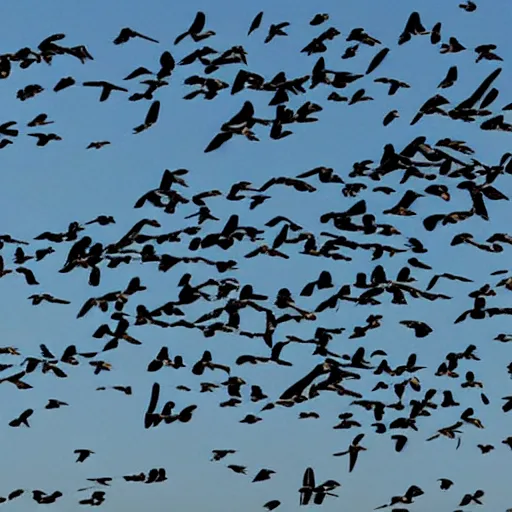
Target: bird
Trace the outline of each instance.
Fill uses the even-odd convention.
[[[329,20],[329,14],[327,13],[318,13],[310,20],[309,24],[312,26],[316,26],[320,25],[328,20]]]
[[[386,114],[386,115],[383,120],[383,125],[386,126],[387,126],[392,122],[399,117],[399,113],[397,110],[393,110]]]
[[[160,111],[160,100],[155,100],[150,106],[146,115],[144,122],[140,125],[136,126],[133,130],[133,134],[137,134],[148,129],[156,123],[158,119]]]
[[[32,415],[34,412],[34,410],[30,408],[24,411],[16,418],[9,422],[9,426],[14,427],[20,427],[21,425],[25,425],[26,427],[30,427],[28,420]]]
[[[85,461],[91,455],[95,453],[94,451],[86,449],[77,449],[73,452],[77,455],[77,459],[76,461],[77,463],[81,463]]]
[[[466,46],[465,48],[455,37],[450,37],[448,43],[443,43],[441,46],[440,53],[443,54],[454,53],[458,53],[463,51],[466,50]]]
[[[446,75],[440,83],[439,82],[438,88],[443,88],[443,89],[452,87],[456,82],[458,78],[458,70],[457,66],[451,66],[448,70]]]
[[[421,21],[420,15],[417,11],[413,11],[410,15],[406,23],[405,27],[399,37],[398,41],[398,45],[402,45],[411,40],[412,36],[423,35],[428,35],[430,32],[426,30]]]
[[[359,444],[362,440],[366,434],[358,434],[353,440],[347,451],[335,453],[334,456],[342,456],[348,454],[349,456],[349,473],[353,470],[357,461],[358,456],[360,451],[366,451],[367,449]]]
[[[445,478],[441,478],[437,480],[440,482],[440,486],[441,490],[447,490],[455,483],[449,479]]]
[[[414,330],[415,336],[419,338],[424,338],[434,331],[429,325],[425,323],[420,321],[408,320],[404,320],[399,323],[405,326]]]
[[[402,435],[394,435],[390,437],[395,441],[395,451],[397,452],[401,452],[405,446],[408,440],[406,436]]]
[[[38,305],[43,302],[47,302],[57,304],[65,304],[63,305],[71,304],[71,302],[67,300],[58,298],[46,293],[36,294],[27,297],[32,301],[32,305]]]
[[[376,54],[369,64],[367,69],[365,73],[367,75],[373,72],[384,60],[390,51],[390,49],[388,48],[383,48]]]
[[[188,30],[176,37],[174,44],[176,45],[178,44],[189,35],[195,42],[198,42],[209,37],[216,35],[214,31],[209,31],[203,32],[206,22],[206,16],[204,12],[198,11],[191,25]]]
[[[275,471],[267,469],[261,469],[256,475],[253,479],[252,482],[258,482],[268,480],[270,479],[272,474],[275,474]]]
[[[47,133],[49,134],[41,133],[28,133],[27,135],[32,137],[36,137],[38,140],[36,145],[40,147],[42,147],[46,146],[49,142],[54,141],[61,141],[62,137],[54,133]]]
[[[311,500],[313,496],[314,491],[316,487],[315,484],[315,476],[313,468],[308,467],[305,471],[303,477],[303,482],[302,486],[299,490],[300,496],[300,505],[308,505]]]
[[[98,141],[89,143],[86,149],[100,149],[105,146],[111,144],[110,141]]]
[[[283,29],[290,25],[290,23],[288,22],[284,22],[276,24],[271,24],[269,30],[268,34],[264,41],[265,45],[266,44],[270,42],[277,36],[286,36],[288,35]]]
[[[477,5],[472,1],[471,0],[467,0],[466,3],[459,4],[459,7],[467,12],[473,12],[477,9]]]
[[[480,450],[482,454],[486,454],[492,452],[490,451],[494,450],[494,446],[492,445],[488,445],[478,444],[477,446]]]
[[[247,468],[244,466],[231,464],[231,465],[226,466],[234,472],[240,474],[244,474],[245,476]]]
[[[212,461],[219,461],[221,460],[228,455],[236,453],[236,450],[230,449],[224,450],[220,450],[216,449],[218,450],[212,450],[213,456]]]
[[[248,32],[248,36],[253,32],[258,29],[261,25],[264,13],[263,11],[260,11],[253,19],[250,25]]]
[[[127,43],[130,40],[136,38],[140,38],[151,42],[158,43],[158,41],[152,38],[142,34],[128,27],[123,27],[119,33],[113,41],[114,45],[119,45]]]
[[[70,76],[66,77],[61,78],[59,81],[54,87],[54,92],[59,92],[59,91],[72,86],[75,85],[76,82],[74,78]]]
[[[384,77],[380,77],[374,80],[375,83],[382,83],[389,86],[388,93],[390,96],[394,95],[401,89],[408,89],[411,87],[408,83],[398,80],[392,78]]]
[[[83,86],[88,87],[101,87],[102,90],[99,101],[102,102],[106,101],[110,96],[111,92],[114,91],[129,92],[128,89],[116,85],[106,81],[87,81],[82,83]]]
[[[54,123],[54,121],[48,121],[48,115],[44,113],[40,114],[39,114],[26,124],[29,127],[43,126],[45,125]]]
[[[384,214],[389,214],[405,216],[415,215],[417,214],[408,208],[419,198],[425,196],[412,190],[407,190],[399,202],[393,207],[389,209],[383,211]]]

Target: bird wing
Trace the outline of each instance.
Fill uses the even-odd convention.
[[[349,472],[353,472],[352,471],[354,468],[357,461],[358,453],[358,451],[356,450],[350,449],[349,452]]]
[[[160,101],[156,99],[151,105],[146,116],[145,120],[145,124],[150,126],[156,123],[158,119],[160,108]]]
[[[199,11],[196,15],[189,29],[189,32],[193,34],[198,34],[204,29],[206,21],[206,16],[203,11]]]
[[[150,37],[134,31],[133,34],[134,36],[150,41],[155,43],[159,43],[160,42]]]
[[[211,152],[217,149],[222,145],[233,137],[233,133],[231,132],[226,132],[224,131],[219,133],[213,138],[203,152],[207,153]]]
[[[260,27],[262,20],[264,12],[262,11],[256,15],[252,21],[247,35],[249,35],[254,31]]]
[[[388,48],[384,48],[377,53],[371,61],[365,73],[367,75],[374,71],[383,61],[389,52],[391,50]]]

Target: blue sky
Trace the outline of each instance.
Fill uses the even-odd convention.
[[[149,206],[134,211],[133,204],[144,192],[157,186],[164,169],[189,168],[187,195],[215,188],[227,192],[231,184],[245,179],[261,187],[271,176],[294,176],[320,165],[332,167],[346,180],[355,161],[380,159],[383,145],[391,142],[398,151],[420,134],[433,144],[443,136],[468,142],[479,161],[494,165],[510,147],[510,133],[480,131],[477,124],[456,123],[439,116],[427,116],[412,128],[408,122],[453,65],[459,66],[459,82],[441,93],[457,105],[497,66],[489,61],[475,62],[474,46],[496,43],[504,70],[494,85],[502,91],[492,108],[496,110],[512,101],[506,88],[511,81],[509,30],[512,8],[507,1],[480,2],[475,14],[459,10],[457,1],[377,1],[296,3],[262,1],[250,7],[233,1],[150,2],[90,0],[81,8],[63,0],[47,2],[4,0],[2,12],[2,54],[37,44],[52,33],[66,33],[65,45],[85,44],[95,59],[84,65],[69,57],[56,57],[51,66],[35,65],[24,71],[14,67],[10,78],[1,82],[1,121],[17,120],[21,135],[0,153],[2,164],[0,195],[1,232],[28,241],[43,231],[64,231],[70,221],[86,222],[103,213],[116,217],[116,225],[88,229],[89,236],[106,244],[121,237],[141,216],[159,220],[165,233],[183,227],[183,215],[169,216]],[[407,432],[410,442],[402,453],[395,454],[390,434],[374,435],[371,414],[353,409],[365,432],[364,451],[353,473],[348,474],[348,460],[331,455],[347,448],[357,431],[333,430],[338,414],[347,411],[349,400],[328,394],[291,409],[279,408],[260,414],[265,420],[253,426],[237,423],[248,413],[258,414],[261,406],[246,399],[238,408],[218,408],[228,393],[198,394],[199,381],[224,382],[222,372],[195,377],[188,371],[206,349],[250,384],[259,384],[272,400],[320,361],[308,346],[287,346],[282,354],[294,367],[235,366],[239,354],[266,354],[263,342],[227,334],[208,339],[185,329],[133,328],[133,335],[144,341],[141,347],[127,346],[104,355],[114,370],[95,377],[88,365],[66,368],[68,379],[34,373],[28,380],[35,388],[22,392],[7,384],[0,386],[3,468],[0,497],[17,488],[62,491],[65,496],[52,506],[55,511],[79,509],[80,489],[90,477],[119,476],[165,466],[169,480],[161,485],[115,482],[108,491],[106,510],[258,511],[269,500],[280,499],[282,511],[296,510],[304,468],[314,467],[318,482],[332,478],[340,482],[339,499],[326,499],[323,510],[369,511],[415,484],[425,491],[411,510],[454,510],[465,493],[485,489],[484,510],[498,511],[510,507],[506,472],[512,453],[500,441],[511,434],[511,419],[501,412],[501,397],[511,393],[506,367],[511,359],[509,346],[492,341],[498,333],[511,331],[507,316],[453,325],[453,320],[473,303],[467,293],[487,283],[496,284],[492,271],[510,267],[510,245],[501,254],[488,254],[466,245],[448,246],[455,233],[470,232],[482,242],[493,233],[510,231],[510,202],[487,200],[490,222],[477,218],[427,234],[419,221],[430,214],[470,208],[469,196],[444,177],[454,196],[449,204],[430,196],[415,203],[416,217],[386,217],[380,213],[395,204],[402,191],[393,175],[380,183],[400,190],[390,197],[368,193],[371,187],[357,199],[344,198],[338,185],[314,184],[315,194],[302,194],[281,186],[270,189],[272,199],[251,212],[247,203],[213,198],[208,203],[222,225],[232,213],[240,214],[240,224],[262,227],[270,218],[282,213],[313,233],[328,229],[317,221],[323,211],[342,211],[363,197],[380,222],[394,223],[404,235],[420,237],[430,252],[419,256],[437,271],[469,276],[475,283],[440,281],[435,290],[455,298],[450,301],[413,301],[401,308],[386,300],[377,309],[343,302],[337,312],[323,312],[318,325],[347,328],[329,347],[335,352],[352,353],[359,347],[386,350],[391,367],[404,363],[412,351],[427,369],[418,373],[423,392],[430,388],[453,389],[461,408],[435,410],[430,418],[421,418],[419,433]],[[392,50],[377,71],[345,90],[349,95],[362,86],[376,100],[349,106],[325,101],[331,90],[321,85],[306,95],[323,106],[318,123],[292,126],[293,136],[275,142],[262,134],[259,144],[235,138],[214,153],[202,153],[223,122],[236,113],[244,101],[251,100],[260,118],[275,115],[268,94],[245,90],[234,97],[224,90],[214,101],[180,99],[190,90],[182,81],[202,68],[178,65],[167,87],[157,92],[161,105],[159,123],[135,137],[131,130],[145,118],[148,102],[129,102],[125,93],[114,93],[105,103],[98,103],[99,91],[75,86],[55,94],[52,89],[60,78],[73,75],[77,82],[106,79],[124,87],[123,78],[139,65],[156,70],[161,52],[169,49],[177,61],[197,47],[191,40],[174,47],[174,38],[188,27],[199,9],[207,13],[207,27],[218,34],[205,42],[220,51],[241,43],[248,53],[248,69],[270,78],[283,69],[289,77],[309,74],[317,58],[299,52],[321,30],[333,25],[341,31],[325,55],[327,68],[363,74],[376,49],[362,46],[356,59],[341,60],[351,28],[362,27]],[[38,356],[41,342],[59,354],[71,343],[83,351],[99,350],[104,344],[91,335],[108,318],[96,310],[78,321],[75,316],[84,300],[125,286],[137,274],[149,290],[133,298],[131,308],[142,302],[152,309],[176,297],[176,283],[189,270],[197,283],[212,276],[209,267],[181,265],[164,275],[152,265],[134,264],[103,273],[101,287],[89,287],[86,272],[57,273],[66,256],[67,247],[56,247],[57,252],[38,264],[28,262],[42,286],[29,288],[18,275],[6,275],[0,282],[2,346],[15,345],[26,355]],[[328,295],[317,293],[310,299],[297,297],[303,285],[328,268],[337,286],[354,282],[356,272],[369,272],[380,262],[392,278],[412,254],[371,262],[367,252],[354,252],[352,262],[318,260],[297,254],[297,245],[283,248],[292,258],[242,258],[252,249],[245,241],[228,252],[207,250],[205,257],[243,260],[232,276],[273,297],[280,286],[290,287],[300,305],[310,310]],[[432,375],[448,351],[461,351],[471,343],[477,345],[481,362],[461,362],[460,373],[472,368],[492,403],[484,407],[475,389],[461,390],[460,383]],[[411,11],[418,10],[426,27],[443,22],[443,41],[455,35],[469,50],[455,55],[441,55],[425,36],[397,48],[397,40]],[[143,430],[143,416],[154,381],[161,383],[161,404],[173,399],[178,410],[193,403],[199,405],[192,422]],[[469,405],[486,426],[482,431],[465,424],[461,449],[445,439],[424,443],[438,428],[453,423]],[[56,123],[48,127],[64,139],[39,149],[23,125],[43,111]],[[145,367],[164,344],[172,355],[181,354],[189,368],[148,374]],[[383,326],[362,339],[348,340],[351,330],[373,312],[384,315]],[[158,45],[138,39],[117,47],[111,42],[125,25],[161,41]],[[397,322],[406,319],[425,320],[435,329],[429,337],[419,340]],[[47,304],[34,308],[26,298],[36,290],[73,301],[70,306]],[[378,76],[391,76],[411,84],[411,88],[388,97],[386,86],[372,82]],[[289,36],[262,45],[269,24],[290,21]],[[35,409],[30,429],[8,427],[8,422],[28,407]],[[16,99],[16,91],[29,84],[41,84],[46,91],[24,103]],[[276,341],[290,333],[305,338],[313,335],[315,325],[299,324],[280,330]],[[218,463],[209,462],[212,448],[236,448],[238,453]],[[133,385],[133,396],[95,391],[96,386]],[[6,505],[13,511],[31,510],[37,503],[24,496]],[[247,39],[248,25],[259,10],[265,11],[262,27]],[[261,467],[277,471],[269,482],[250,483]],[[76,447],[97,452],[81,466],[74,463]],[[318,12],[329,12],[330,20],[321,27],[309,27],[309,20]],[[68,402],[70,407],[52,411],[43,409],[48,397]],[[412,269],[419,287],[425,289],[433,272]],[[368,391],[379,378],[366,374],[353,388]],[[490,305],[510,306],[510,293],[502,288]],[[384,115],[396,107],[402,116],[386,128],[381,127]],[[242,317],[246,330],[261,328],[261,319],[250,315]],[[445,477],[456,481],[451,491],[441,492],[435,479]],[[214,75],[231,83],[238,67],[230,66]],[[297,421],[299,411],[317,410],[322,419]],[[84,149],[94,140],[110,140],[112,144],[98,151]],[[511,196],[510,176],[501,176],[496,187]],[[231,473],[226,464],[246,465],[248,476]],[[194,304],[186,313],[195,319],[207,310]],[[413,179],[405,185],[421,192],[428,183]],[[496,450],[482,457],[478,444],[495,444]],[[392,391],[378,391],[374,398],[394,402]],[[167,252],[186,255],[186,245],[164,247]],[[12,267],[12,247],[1,250],[7,267]],[[401,246],[405,236],[377,241]],[[307,97],[296,96],[290,105],[297,109]],[[191,393],[175,390],[179,383],[193,388]],[[26,252],[48,245],[35,242]],[[141,90],[134,80],[129,92]],[[1,355],[1,363],[17,361]],[[270,242],[278,228],[265,235]],[[181,212],[194,213],[191,204]],[[417,396],[408,391],[405,402]]]

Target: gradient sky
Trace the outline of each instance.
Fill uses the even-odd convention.
[[[292,176],[321,165],[332,167],[345,179],[355,161],[380,159],[383,145],[389,142],[399,151],[416,136],[425,135],[431,144],[444,137],[468,141],[478,160],[494,166],[510,147],[510,133],[480,131],[477,123],[467,124],[429,115],[412,128],[408,122],[453,65],[459,66],[459,82],[442,93],[457,105],[497,66],[488,60],[475,64],[474,46],[496,43],[504,69],[495,85],[503,92],[492,106],[496,110],[512,101],[508,88],[512,80],[510,37],[512,6],[505,0],[479,3],[477,12],[469,14],[458,8],[458,0],[334,2],[261,1],[256,4],[228,0],[180,2],[119,0],[76,3],[59,0],[48,2],[3,0],[1,53],[33,46],[52,33],[66,33],[65,45],[85,44],[95,59],[84,64],[67,56],[21,71],[16,66],[8,80],[0,81],[1,121],[17,120],[22,135],[1,152],[0,231],[28,241],[43,231],[65,231],[70,221],[86,222],[100,214],[114,215],[117,224],[88,230],[93,239],[106,243],[116,240],[143,216],[160,220],[163,232],[182,228],[182,213],[171,217],[150,206],[134,211],[136,198],[158,185],[163,169],[189,168],[187,195],[214,188],[227,192],[232,183],[245,179],[260,187],[272,176]],[[452,301],[413,301],[403,307],[390,304],[387,298],[376,308],[343,302],[338,310],[321,314],[319,325],[347,328],[329,347],[336,352],[352,353],[360,346],[386,349],[391,367],[404,363],[411,352],[417,352],[423,394],[428,388],[453,389],[461,408],[439,409],[419,422],[419,432],[407,431],[411,443],[398,455],[389,436],[373,434],[372,416],[359,408],[352,411],[364,426],[366,451],[350,475],[346,458],[332,458],[332,453],[346,449],[358,431],[333,430],[338,414],[347,411],[349,400],[328,393],[291,409],[279,408],[261,414],[265,420],[254,426],[237,423],[248,413],[258,414],[263,402],[222,409],[218,405],[228,395],[223,388],[212,394],[198,394],[200,381],[224,382],[222,372],[195,377],[188,370],[207,347],[216,361],[232,365],[233,374],[260,385],[272,400],[322,359],[311,355],[311,346],[286,346],[283,357],[294,362],[293,368],[233,364],[240,353],[266,354],[263,342],[228,334],[207,339],[186,329],[133,328],[143,347],[128,346],[104,355],[114,371],[95,376],[90,366],[66,367],[67,380],[37,373],[27,379],[35,388],[22,392],[7,384],[0,386],[1,462],[0,497],[17,488],[64,492],[52,511],[77,510],[86,478],[129,474],[165,466],[169,479],[166,483],[149,485],[116,481],[108,491],[104,510],[143,511],[258,511],[267,500],[280,499],[282,512],[298,510],[298,492],[305,467],[314,467],[319,482],[330,478],[340,482],[339,499],[327,499],[322,510],[369,511],[415,484],[425,491],[411,511],[454,510],[465,493],[486,490],[482,511],[500,511],[512,506],[508,473],[512,452],[500,442],[512,433],[512,416],[503,415],[501,397],[512,393],[506,366],[512,359],[509,346],[491,340],[499,333],[512,331],[507,316],[453,325],[453,320],[473,303],[466,294],[486,283],[498,282],[489,272],[510,267],[510,245],[500,254],[487,254],[467,245],[449,247],[454,234],[471,231],[477,241],[510,229],[510,202],[488,202],[489,222],[476,217],[463,224],[426,232],[419,221],[430,214],[470,208],[468,195],[443,178],[454,194],[450,204],[431,196],[414,204],[417,217],[387,217],[379,214],[394,204],[405,188],[391,197],[369,193],[375,183],[364,180],[370,188],[357,199],[344,198],[338,186],[313,182],[319,191],[305,195],[283,187],[271,188],[272,199],[251,212],[246,201],[236,203],[213,197],[208,203],[221,222],[205,226],[216,231],[232,213],[240,214],[240,224],[262,227],[271,217],[282,213],[313,232],[335,229],[317,221],[322,211],[342,211],[363,197],[381,222],[392,222],[406,235],[419,237],[431,251],[420,257],[440,273],[451,272],[473,278],[474,284],[441,281],[435,290],[454,297]],[[350,106],[325,101],[330,89],[321,85],[306,95],[323,106],[318,123],[292,126],[293,136],[275,142],[262,131],[259,144],[236,138],[209,155],[202,152],[222,123],[236,113],[246,99],[253,102],[259,117],[274,116],[269,94],[245,91],[233,97],[225,90],[213,101],[180,99],[190,90],[182,80],[203,70],[196,66],[177,67],[169,86],[156,93],[162,104],[158,124],[136,137],[131,130],[145,118],[148,102],[129,102],[126,94],[114,92],[109,101],[98,103],[99,91],[75,86],[55,94],[52,89],[60,78],[73,75],[77,82],[106,79],[123,86],[123,77],[140,65],[156,70],[160,53],[169,49],[177,60],[194,50],[195,44],[187,40],[174,48],[173,39],[188,27],[199,9],[207,13],[207,26],[218,34],[206,43],[221,51],[240,43],[248,51],[248,68],[269,78],[284,69],[292,77],[309,74],[317,58],[299,52],[322,29],[335,25],[343,34],[328,44],[327,68],[363,73],[377,49],[362,46],[356,59],[340,60],[350,29],[361,26],[392,50],[379,69],[346,92],[364,87],[375,100]],[[87,298],[122,288],[137,274],[149,289],[130,302],[154,308],[176,297],[176,282],[189,270],[197,283],[211,276],[208,267],[180,265],[164,275],[152,265],[133,264],[104,273],[100,288],[89,287],[86,272],[57,273],[66,255],[66,246],[39,263],[28,262],[42,286],[27,287],[20,275],[8,275],[0,281],[1,346],[15,345],[26,355],[38,356],[41,342],[59,354],[71,343],[83,351],[99,350],[105,343],[90,336],[108,317],[95,310],[77,321],[76,312]],[[411,254],[371,261],[367,252],[354,252],[351,263],[320,260],[297,254],[298,246],[285,246],[291,260],[261,257],[241,261],[239,270],[229,274],[271,296],[283,285],[298,295],[303,285],[328,268],[337,286],[353,282],[356,272],[369,272],[380,262],[393,278]],[[446,354],[476,343],[481,362],[461,362],[460,373],[473,368],[492,404],[481,404],[478,389],[461,390],[460,382],[432,376]],[[418,10],[426,27],[443,22],[443,40],[455,35],[469,50],[455,55],[441,55],[426,37],[416,37],[401,48],[395,42],[412,10]],[[192,422],[144,430],[143,417],[154,381],[161,383],[161,404],[172,399],[180,409],[190,404],[199,405]],[[461,449],[444,439],[425,444],[425,439],[452,422],[470,405],[486,427],[483,431],[465,424]],[[43,111],[56,123],[49,127],[64,139],[39,149],[23,125]],[[172,355],[182,354],[189,368],[148,374],[145,367],[164,344]],[[362,339],[348,340],[351,330],[373,312],[384,315],[383,326]],[[159,45],[137,39],[118,47],[111,42],[125,25],[157,39]],[[422,341],[397,323],[407,318],[429,322],[435,331]],[[69,306],[46,304],[33,308],[27,298],[35,290],[73,301]],[[372,82],[378,76],[392,76],[412,85],[389,98],[386,86]],[[289,20],[288,37],[262,44],[269,24]],[[238,259],[251,250],[246,242],[225,253],[211,248],[204,255],[216,259]],[[10,428],[7,423],[28,407],[35,409],[30,428]],[[37,82],[46,91],[22,103],[16,99],[16,90]],[[31,511],[38,505],[26,496],[1,506],[13,511]],[[238,453],[218,463],[209,462],[212,448],[235,448]],[[314,324],[287,325],[286,335],[313,336]],[[133,385],[133,396],[95,390],[96,386]],[[265,11],[262,28],[247,38],[248,25],[259,10]],[[251,479],[263,467],[277,471],[271,481],[252,484]],[[81,466],[74,463],[76,447],[97,452]],[[53,411],[43,409],[48,397],[66,401],[71,407]],[[331,14],[323,27],[309,27],[309,21],[318,11]],[[381,121],[385,114],[396,107],[402,117],[385,129]],[[370,390],[379,378],[368,373],[353,389]],[[296,299],[309,310],[329,295],[317,293],[311,298]],[[502,288],[490,305],[510,306],[510,293]],[[449,477],[457,484],[448,492],[439,491],[436,478]],[[230,66],[214,75],[230,83],[239,66]],[[496,186],[509,197],[512,193],[510,176],[502,176]],[[92,140],[110,140],[113,144],[98,151],[84,149]],[[243,317],[244,329],[261,330],[261,318]],[[425,288],[432,273],[413,269],[419,287]],[[319,411],[320,420],[297,421],[299,411]],[[246,465],[249,476],[237,475],[225,467],[228,463]],[[187,310],[194,319],[210,306],[195,305]],[[496,445],[494,452],[481,456],[478,443]],[[379,391],[374,398],[394,402],[393,392]],[[406,238],[380,238],[376,241],[399,246]],[[2,250],[7,268],[12,266],[12,247]],[[406,186],[422,191],[427,183],[412,179]],[[296,109],[307,96],[297,96],[290,105]],[[179,383],[193,388],[189,394],[175,389]],[[165,252],[185,254],[175,243]],[[395,176],[379,184],[397,186]],[[284,329],[276,333],[275,341],[284,340]],[[129,92],[142,89],[134,80]],[[27,252],[48,244],[36,242]],[[2,356],[1,363],[18,361]],[[417,396],[408,391],[405,402]],[[191,204],[181,211],[194,213]]]

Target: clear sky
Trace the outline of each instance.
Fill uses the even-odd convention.
[[[495,85],[502,93],[490,108],[496,112],[512,101],[509,90],[512,79],[510,35],[512,7],[507,0],[481,1],[473,14],[459,9],[457,0],[332,2],[197,0],[182,2],[121,0],[84,2],[3,0],[1,53],[32,47],[51,34],[65,32],[64,46],[86,45],[95,60],[83,64],[67,55],[22,71],[14,64],[10,78],[0,81],[1,121],[17,120],[21,135],[1,151],[0,231],[26,241],[45,231],[64,232],[71,221],[85,222],[103,214],[115,216],[116,225],[90,227],[86,233],[101,243],[113,243],[143,216],[159,220],[162,233],[180,229],[197,207],[189,204],[173,217],[150,206],[135,211],[133,204],[144,192],[157,187],[164,169],[189,168],[187,196],[215,188],[227,193],[231,184],[245,179],[261,187],[271,176],[294,176],[318,166],[332,167],[347,181],[363,181],[369,188],[356,198],[344,198],[338,185],[309,180],[318,190],[310,195],[285,187],[272,187],[270,200],[250,212],[247,201],[229,202],[219,197],[208,200],[213,214],[222,220],[204,224],[206,232],[219,231],[232,213],[240,214],[240,224],[260,227],[275,215],[285,215],[313,233],[336,228],[318,223],[324,211],[343,211],[363,197],[377,221],[395,224],[404,235],[387,238],[374,235],[363,240],[402,247],[409,235],[420,238],[430,251],[424,255],[405,254],[372,262],[367,251],[350,252],[352,262],[318,259],[298,254],[299,246],[284,245],[290,260],[260,256],[251,260],[242,257],[254,248],[246,241],[227,252],[209,248],[204,255],[216,259],[241,259],[238,270],[227,274],[273,298],[280,287],[289,287],[301,307],[311,310],[331,292],[316,292],[312,298],[299,297],[300,289],[323,269],[330,270],[336,287],[354,282],[357,271],[369,273],[380,262],[392,279],[411,255],[431,264],[435,271],[412,269],[418,287],[424,290],[433,274],[448,272],[472,278],[474,284],[441,280],[434,290],[454,298],[449,301],[410,300],[407,306],[392,305],[386,295],[378,308],[343,302],[337,311],[322,312],[317,323],[288,324],[276,331],[275,342],[284,340],[286,334],[312,338],[316,325],[346,328],[329,346],[334,352],[351,354],[359,347],[385,350],[391,367],[404,363],[411,352],[418,354],[421,395],[408,390],[403,403],[422,397],[427,389],[451,390],[462,406],[434,410],[431,417],[418,419],[419,432],[405,431],[410,441],[402,453],[395,453],[390,431],[382,435],[374,434],[372,413],[351,408],[363,429],[333,430],[338,414],[348,411],[351,399],[330,393],[300,405],[263,412],[257,426],[238,423],[248,413],[258,414],[266,401],[251,404],[246,386],[243,405],[233,408],[219,408],[228,392],[198,393],[200,381],[224,382],[226,376],[219,370],[196,378],[189,370],[205,349],[249,384],[259,384],[272,401],[322,359],[308,346],[287,345],[282,354],[294,367],[234,365],[239,354],[268,354],[262,341],[225,334],[206,339],[196,331],[143,326],[129,329],[144,345],[125,345],[102,356],[114,369],[96,376],[87,362],[77,367],[64,366],[67,380],[37,371],[26,379],[34,388],[23,392],[8,383],[0,384],[1,462],[0,497],[17,488],[64,492],[51,510],[79,510],[87,478],[125,475],[165,466],[169,480],[153,485],[115,481],[107,490],[106,510],[141,511],[258,511],[268,500],[279,499],[283,511],[297,510],[303,471],[309,466],[315,469],[318,483],[331,478],[340,483],[339,498],[327,498],[322,510],[370,511],[414,484],[425,490],[411,511],[455,510],[464,494],[485,489],[483,510],[497,511],[512,507],[508,472],[512,451],[500,441],[512,434],[512,416],[503,414],[501,397],[512,393],[506,366],[512,359],[510,346],[492,340],[499,333],[512,332],[510,316],[453,324],[454,319],[473,304],[467,294],[487,283],[494,285],[501,277],[488,275],[494,270],[510,268],[510,245],[497,255],[466,245],[449,247],[454,234],[470,231],[480,243],[494,233],[510,230],[510,202],[486,200],[491,221],[476,218],[427,233],[420,221],[429,214],[469,209],[469,193],[456,189],[457,181],[441,177],[436,183],[449,185],[453,198],[448,204],[431,195],[414,203],[415,217],[384,216],[382,211],[394,205],[408,187],[420,192],[431,183],[413,179],[401,187],[394,175],[379,183],[347,177],[354,162],[368,159],[379,162],[384,144],[392,143],[397,151],[422,134],[432,144],[444,137],[468,142],[479,161],[494,166],[510,147],[510,132],[483,132],[476,123],[454,122],[440,116],[427,116],[414,126],[408,124],[420,106],[433,94],[450,66],[458,66],[459,80],[454,87],[441,92],[455,105],[467,97],[498,64],[485,60],[476,64],[473,49],[480,44],[496,43],[503,70]],[[264,128],[258,126],[259,144],[236,137],[217,151],[207,154],[202,151],[223,124],[249,99],[260,117],[274,117],[270,94],[246,90],[233,97],[224,89],[214,101],[181,99],[190,89],[183,79],[202,72],[201,65],[177,66],[168,86],[154,94],[161,102],[159,123],[135,137],[131,130],[143,121],[149,102],[128,102],[128,94],[114,92],[107,102],[98,103],[99,90],[76,85],[55,94],[52,89],[62,77],[73,76],[78,84],[88,80],[107,80],[136,92],[144,87],[122,79],[140,65],[156,71],[161,53],[169,49],[177,61],[198,46],[189,39],[174,47],[175,36],[187,29],[199,9],[207,14],[207,27],[217,34],[204,42],[219,51],[242,44],[247,52],[248,69],[270,79],[281,70],[290,78],[309,74],[318,56],[308,57],[299,51],[322,30],[333,25],[341,32],[324,55],[328,69],[363,73],[377,49],[361,45],[356,59],[341,60],[351,28],[362,27],[392,50],[377,71],[339,93],[350,95],[362,86],[374,100],[353,105],[325,101],[331,90],[323,85],[291,100],[294,110],[308,99],[324,106],[317,123],[291,126],[294,135],[278,141],[269,139]],[[89,287],[85,270],[59,274],[70,245],[63,245],[41,262],[26,262],[42,285],[29,287],[18,273],[0,279],[1,346],[17,346],[24,356],[37,356],[42,342],[58,355],[71,343],[83,352],[100,350],[105,342],[91,337],[96,328],[109,319],[97,309],[78,321],[75,316],[85,299],[125,287],[132,276],[139,276],[148,290],[131,299],[127,312],[142,302],[150,309],[177,298],[177,283],[183,273],[192,272],[195,284],[215,275],[207,266],[181,264],[164,275],[153,265],[136,263],[103,272],[99,288]],[[199,405],[191,422],[143,430],[143,419],[153,382],[161,384],[161,402],[173,399],[178,410],[190,404]],[[411,11],[418,10],[427,29],[442,20],[443,41],[454,35],[468,49],[464,53],[441,55],[425,35],[398,47],[398,38]],[[464,424],[461,448],[446,439],[424,442],[439,429],[457,421],[462,411],[472,405],[485,430]],[[461,361],[459,381],[433,375],[448,351],[460,352],[470,344],[477,344],[480,361]],[[147,373],[147,365],[162,346],[183,357],[188,368]],[[344,384],[378,401],[396,402],[392,389],[368,393],[380,378],[365,371],[360,382]],[[331,455],[346,448],[357,433],[366,432],[356,470],[348,473],[348,460]],[[348,339],[354,326],[363,325],[368,314],[383,314],[383,326],[360,339]],[[118,47],[111,42],[125,26],[157,39],[161,44],[136,39]],[[400,320],[422,320],[433,326],[433,334],[421,340],[399,324]],[[478,390],[459,387],[468,368],[482,381],[490,405],[481,404]],[[69,305],[43,304],[34,308],[26,297],[43,291],[73,302]],[[378,76],[394,77],[412,86],[388,97],[386,86],[372,82]],[[41,148],[26,133],[48,129],[64,139]],[[270,24],[289,20],[288,35],[262,44]],[[10,428],[7,423],[28,407],[35,409],[30,428]],[[13,511],[31,511],[38,505],[26,495],[1,506]],[[21,103],[15,92],[30,84],[41,84],[45,92]],[[25,123],[44,111],[55,124],[29,131]],[[502,287],[488,302],[493,306],[511,306],[510,292]],[[243,329],[263,330],[260,317],[242,312]],[[209,462],[212,448],[239,450],[221,462]],[[156,247],[159,252],[187,255],[186,242]],[[82,464],[74,463],[73,449],[89,448],[96,453]],[[247,38],[248,25],[259,10],[265,11],[261,28]],[[194,319],[217,305],[199,304],[187,308],[187,318]],[[269,482],[250,483],[261,467],[277,471]],[[132,385],[132,397],[112,390],[97,392],[96,386]],[[510,174],[499,177],[495,186],[509,197],[512,193]],[[229,66],[213,75],[230,83],[240,66]],[[329,12],[330,20],[318,28],[308,25],[312,16]],[[390,196],[370,192],[375,185],[394,186],[399,192]],[[56,411],[43,409],[49,397],[71,404]],[[395,108],[402,116],[385,129],[382,125],[384,115]],[[13,245],[2,248],[6,268],[13,268]],[[436,479],[444,477],[456,482],[450,491],[440,491]],[[92,141],[109,140],[112,144],[97,151],[84,149]],[[318,411],[321,419],[297,420],[300,411]],[[226,464],[246,465],[248,476],[232,473]],[[483,456],[476,444],[493,444],[497,449]],[[1,355],[0,363],[21,363],[21,359]],[[33,240],[26,253],[49,245]],[[401,414],[389,409],[385,423]],[[264,234],[270,243],[279,227]],[[191,392],[175,390],[177,385],[190,386]]]

